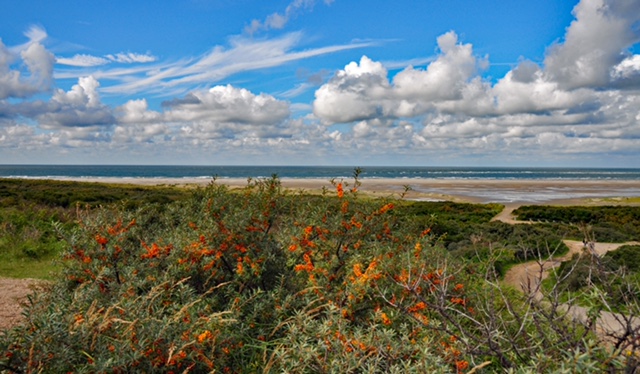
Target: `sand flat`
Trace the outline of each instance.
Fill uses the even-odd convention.
[[[360,191],[374,196],[387,197],[396,197],[403,193],[406,185],[412,189],[404,197],[414,200],[445,200],[481,203],[494,202],[504,204],[548,204],[573,205],[577,203],[602,204],[623,204],[640,205],[640,181],[632,180],[513,180],[491,179],[363,179]],[[126,178],[104,177],[102,178],[54,178],[58,180],[68,180],[120,184],[182,186],[204,186],[212,182],[209,178]],[[331,180],[318,178],[301,179],[291,178],[281,178],[284,188],[319,191],[323,188],[332,189]],[[218,178],[215,182],[233,187],[245,187],[249,181],[245,178]],[[351,185],[354,181],[346,178],[344,182]]]

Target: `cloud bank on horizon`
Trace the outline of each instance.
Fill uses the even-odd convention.
[[[495,66],[485,46],[473,46],[474,35],[462,35],[452,28],[437,31],[435,55],[405,54],[404,60],[385,58],[382,52],[400,43],[397,38],[365,37],[368,31],[360,29],[347,41],[334,39],[313,28],[314,16],[320,26],[339,12],[340,1],[293,0],[279,10],[256,8],[254,17],[239,12],[236,35],[225,35],[225,42],[206,47],[203,53],[186,56],[167,56],[167,50],[133,51],[127,47],[103,53],[50,34],[45,25],[29,24],[21,37],[26,40],[9,44],[0,39],[0,163],[242,164],[393,165],[446,165],[607,166],[638,167],[640,158],[640,55],[633,51],[640,41],[640,2],[636,0],[582,0],[575,4],[563,34],[547,45],[542,56],[519,57],[495,78]]]

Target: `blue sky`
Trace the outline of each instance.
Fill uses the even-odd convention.
[[[0,1],[0,163],[330,165],[527,166],[639,167],[640,153],[640,4],[639,0],[525,1],[390,1],[318,0],[261,1],[250,0],[118,1]]]

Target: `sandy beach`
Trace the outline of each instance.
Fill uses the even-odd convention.
[[[507,205],[538,204],[570,205],[583,204],[593,205],[604,204],[625,204],[640,205],[640,181],[632,180],[510,180],[488,179],[368,179],[361,179],[362,185],[359,191],[373,196],[384,197],[399,197],[405,190],[405,186],[411,188],[404,198],[413,200],[436,201],[452,201],[482,203],[496,202]],[[211,183],[212,179],[200,178],[56,178],[56,180],[70,180],[116,184],[158,185],[171,186],[204,186]],[[281,178],[283,187],[295,190],[319,191],[323,188],[333,189],[329,179],[307,179]],[[247,179],[235,178],[219,178],[215,182],[237,188],[247,186]],[[346,184],[352,184],[353,180],[345,179]]]

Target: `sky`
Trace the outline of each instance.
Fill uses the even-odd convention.
[[[418,0],[184,0],[178,1],[108,0],[0,0],[0,164],[302,165],[387,166],[640,167],[640,0]]]

